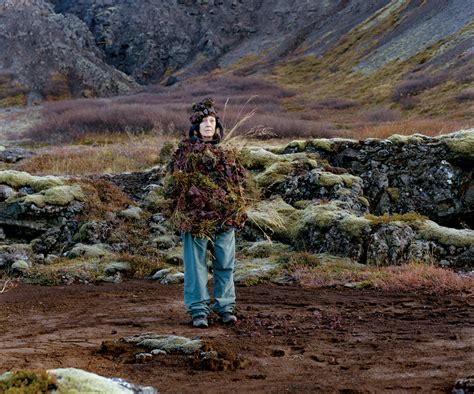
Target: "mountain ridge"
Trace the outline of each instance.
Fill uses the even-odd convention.
[[[6,48],[8,55],[0,56],[0,106],[31,103],[37,100],[95,96],[109,96],[135,91],[142,85],[157,83],[168,85],[216,70],[243,75],[254,74],[295,89],[311,99],[309,89],[323,96],[346,96],[350,87],[344,81],[360,78],[361,83],[352,88],[365,90],[387,85],[383,94],[376,98],[366,95],[363,100],[387,101],[396,83],[411,73],[446,74],[456,83],[447,89],[451,95],[472,82],[472,50],[474,7],[468,7],[461,1],[347,0],[318,2],[296,1],[291,4],[283,1],[245,0],[226,2],[222,0],[145,0],[139,3],[128,0],[24,0],[20,1],[4,0],[0,3],[1,17],[5,22],[0,30],[0,47]],[[325,78],[335,86],[334,91],[318,90],[317,79]],[[371,76],[383,72],[391,79],[379,80]],[[15,53],[15,65],[11,60],[11,53]]]

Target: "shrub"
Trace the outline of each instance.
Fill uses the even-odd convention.
[[[456,101],[461,102],[474,100],[474,89],[466,89],[462,91],[455,97]]]
[[[439,75],[435,76],[422,74],[409,74],[406,79],[396,86],[395,87],[392,96],[392,102],[400,102],[403,98],[408,97],[414,96],[422,92],[427,89],[431,88],[443,82],[447,78],[443,75]]]
[[[181,128],[190,127],[187,119],[174,110],[160,107],[156,105],[124,104],[101,100],[80,100],[46,105],[43,115],[43,121],[32,127],[26,135],[34,141],[57,143],[73,142],[89,134],[129,134],[147,133],[153,130],[171,134]]]
[[[154,131],[166,134],[173,134],[177,132],[186,133],[190,126],[189,119],[192,102],[200,100],[207,96],[212,96],[218,104],[217,109],[226,127],[230,129],[248,112],[254,107],[258,107],[260,112],[281,114],[281,100],[293,96],[293,92],[261,79],[223,75],[185,81],[170,88],[159,86],[150,86],[142,93],[118,97],[111,99],[80,99],[47,104],[42,111],[43,121],[29,130],[27,136],[35,141],[55,143],[76,142],[90,134],[133,134]]]
[[[356,106],[357,102],[353,100],[346,99],[340,98],[330,98],[318,102],[319,105],[325,108],[341,110],[351,108]]]
[[[396,121],[400,119],[400,112],[398,111],[387,108],[383,108],[379,107],[372,110],[368,112],[363,116],[366,121],[371,122],[377,123],[390,122]]]

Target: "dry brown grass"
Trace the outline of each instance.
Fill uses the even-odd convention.
[[[78,219],[83,221],[98,220],[103,220],[108,212],[115,212],[120,211],[134,204],[130,197],[117,186],[112,183],[102,179],[83,179],[71,179],[70,183],[75,184],[79,184],[82,189],[87,196],[86,206],[82,214],[78,216]]]
[[[371,137],[384,139],[394,134],[407,135],[411,135],[417,133],[432,137],[452,132],[469,127],[469,122],[444,120],[442,119],[409,119],[393,122],[387,122],[380,124],[370,125],[359,127],[353,130],[353,138],[363,139]]]
[[[432,293],[462,293],[470,296],[474,296],[474,277],[462,276],[448,269],[427,265],[413,263],[402,266],[385,267],[381,271],[387,274],[377,277],[374,281],[374,287],[380,288],[385,290],[410,292],[411,291],[424,291]]]
[[[401,266],[382,267],[378,268],[370,266],[354,266],[336,263],[316,265],[309,265],[305,262],[299,263],[294,262],[289,268],[288,273],[291,278],[304,287],[348,286],[361,289],[369,287],[389,291],[438,294],[460,294],[470,297],[474,296],[474,277],[463,276],[448,269],[420,263],[412,263]]]
[[[117,173],[143,170],[157,164],[159,160],[159,153],[164,143],[171,138],[165,137],[135,136],[131,137],[124,135],[113,138],[109,135],[96,135],[84,136],[83,143],[89,143],[93,142],[105,145],[93,146],[77,146],[51,147],[47,151],[32,158],[21,162],[16,169],[39,175],[82,175],[106,173]]]

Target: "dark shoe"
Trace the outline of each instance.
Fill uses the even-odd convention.
[[[227,324],[233,324],[237,321],[237,317],[233,314],[230,312],[226,312],[220,315],[220,316],[222,323]]]
[[[199,315],[194,317],[193,316],[192,322],[193,326],[197,328],[207,328],[208,326],[208,320],[206,315]]]

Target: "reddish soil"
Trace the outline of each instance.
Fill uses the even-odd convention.
[[[238,289],[238,325],[227,328],[213,321],[209,329],[194,329],[183,311],[182,285],[162,285],[145,281],[131,281],[120,284],[80,285],[53,287],[40,287],[21,285],[0,295],[0,372],[14,368],[43,368],[76,367],[110,377],[120,377],[141,385],[151,385],[163,392],[338,392],[397,391],[420,392],[450,392],[455,381],[473,373],[474,318],[473,301],[451,296],[403,295],[364,290],[340,289],[311,289],[266,285]],[[101,346],[104,341],[115,341],[124,336],[148,332],[194,337],[199,336],[206,340],[207,347],[225,354],[230,361],[226,367],[198,363],[195,356],[159,355],[145,362],[136,362],[133,353],[139,349],[122,349],[115,353],[111,346]]]

